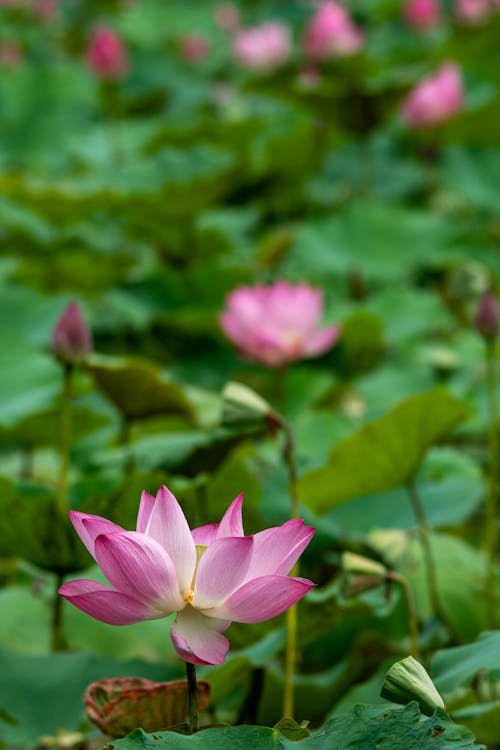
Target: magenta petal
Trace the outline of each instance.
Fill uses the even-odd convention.
[[[224,514],[218,527],[217,536],[218,539],[226,537],[242,537],[244,534],[242,522],[242,510],[243,494],[239,494],[235,499]]]
[[[104,574],[113,586],[140,601],[160,609],[166,614],[181,609],[184,605],[179,589],[175,568],[168,555],[158,542],[139,532],[123,532],[98,536],[95,545],[96,559]]]
[[[193,602],[193,606],[199,609],[211,608],[225,600],[244,580],[252,557],[253,541],[252,537],[228,537],[214,541],[202,555],[197,569]]]
[[[67,582],[60,587],[59,594],[76,607],[97,620],[113,625],[127,625],[146,620],[159,618],[165,615],[130,596],[121,592],[115,591],[99,583],[86,579],[78,579]]]
[[[341,332],[341,327],[337,325],[333,325],[311,333],[304,341],[304,355],[309,356],[318,356],[328,351],[338,339]]]
[[[244,584],[239,588],[222,604],[207,611],[206,615],[244,623],[256,623],[270,619],[281,614],[307,594],[309,590],[315,586],[310,580],[277,575],[268,575],[250,581]]]
[[[265,530],[254,535],[254,547],[252,559],[246,578],[248,580],[266,575],[287,575],[313,536],[315,529],[305,525],[301,519],[295,519],[287,522],[281,526]]]
[[[229,647],[229,641],[219,633],[226,630],[230,623],[224,621],[206,617],[188,605],[183,611],[179,612],[171,629],[171,637],[175,648],[182,659],[191,663],[202,665],[223,663]]]
[[[136,531],[143,533],[145,533],[154,505],[156,498],[145,491],[143,491],[141,495],[136,526]]]
[[[192,535],[182,509],[173,495],[164,485],[158,492],[156,498],[145,533],[160,543],[167,552],[175,567],[182,596],[189,594],[197,560],[196,550]]]
[[[198,527],[192,530],[192,536],[194,541],[196,545],[208,546],[216,540],[217,536],[218,524],[209,524],[204,526]]]
[[[118,525],[102,517],[70,510],[69,515],[71,521],[80,538],[92,556],[95,557],[94,549],[95,539],[101,534],[106,533],[121,532],[125,530]]]

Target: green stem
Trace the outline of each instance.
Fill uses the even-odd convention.
[[[58,507],[61,514],[65,515],[68,509],[68,479],[70,459],[71,443],[71,428],[72,392],[72,380],[74,368],[71,364],[64,364],[63,388],[61,402],[61,442],[60,446],[61,454],[61,462],[59,480]]]
[[[188,690],[189,723],[191,733],[197,732],[199,728],[198,705],[198,694],[196,672],[195,665],[186,661],[186,670]]]
[[[293,717],[294,707],[294,693],[293,686],[295,667],[297,659],[297,629],[298,625],[297,614],[297,604],[287,610],[286,619],[287,635],[285,665],[283,709],[283,715]],[[284,435],[283,458],[288,470],[289,478],[289,494],[291,503],[290,512],[291,519],[298,519],[299,511],[297,484],[298,477],[297,472],[295,439],[292,431],[288,423],[284,418],[280,417],[280,425]],[[290,574],[295,577],[299,575],[299,565],[297,561]]]
[[[67,647],[67,643],[64,635],[63,622],[63,607],[64,599],[59,595],[58,591],[64,580],[63,576],[61,574],[57,574],[56,579],[55,591],[52,603],[51,632],[51,646],[53,651],[64,651]]]
[[[439,615],[443,620],[438,590],[436,570],[433,555],[430,537],[430,532],[424,508],[419,495],[413,482],[410,482],[407,486],[408,491],[420,533],[420,538],[424,557],[429,595],[432,609],[434,614]]]
[[[486,372],[489,415],[488,436],[489,485],[486,503],[485,530],[485,550],[487,563],[486,586],[487,615],[488,625],[493,630],[496,626],[495,558],[497,542],[496,516],[498,471],[498,445],[497,422],[496,379],[495,356],[495,343],[487,341],[486,346]]]
[[[407,617],[410,643],[410,655],[418,659],[418,624],[414,602],[410,587],[406,578],[396,573],[391,573],[388,577],[400,586]]]

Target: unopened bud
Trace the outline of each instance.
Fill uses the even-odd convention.
[[[396,703],[405,705],[412,701],[417,701],[422,712],[427,715],[432,715],[437,708],[445,709],[445,705],[424,667],[413,657],[410,656],[393,664],[386,674],[381,692],[383,698]]]
[[[56,358],[63,363],[73,365],[81,363],[90,353],[93,345],[91,332],[83,316],[82,312],[78,303],[73,301],[65,309],[59,318],[53,330],[52,345],[52,350]]]
[[[223,388],[223,411],[222,420],[223,424],[230,425],[241,424],[264,423],[269,416],[273,411],[270,405],[265,400],[249,387],[239,382],[231,381]]]
[[[480,299],[474,318],[475,327],[481,336],[486,340],[493,341],[497,339],[500,329],[500,311],[496,297],[491,291],[486,291]]]

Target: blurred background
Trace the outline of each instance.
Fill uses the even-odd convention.
[[[244,491],[248,534],[288,518],[287,476],[275,438],[221,423],[221,390],[230,378],[247,383],[287,416],[296,433],[300,474],[323,465],[335,444],[411,395],[443,383],[469,406],[470,417],[451,447],[435,450],[424,470],[430,525],[455,531],[456,546],[443,555],[452,580],[461,582],[463,599],[455,603],[462,638],[471,639],[485,626],[481,611],[461,620],[471,595],[465,580],[477,563],[477,511],[483,495],[485,414],[483,343],[470,324],[479,297],[500,281],[499,4],[494,0],[373,0],[215,3],[210,0],[2,0],[0,4],[0,506],[0,727],[15,746],[31,747],[38,736],[81,726],[83,687],[95,677],[132,673],[161,680],[183,674],[163,620],[122,628],[104,626],[69,606],[57,614],[55,586],[92,562],[57,506],[59,501],[133,527],[140,493],[167,484],[181,501],[192,526],[217,520],[237,493]],[[371,684],[405,633],[401,603],[378,600],[353,609],[327,598],[305,607],[299,702],[304,716],[316,723],[358,698],[360,684],[369,700],[378,694]],[[342,325],[340,341],[325,355],[277,370],[241,358],[218,322],[228,294],[237,287],[278,280],[308,283],[324,292],[323,323]],[[400,534],[414,527],[411,511],[394,491],[369,504],[362,497],[317,519],[311,508],[302,512],[319,530],[304,562],[304,573],[322,585],[330,582],[339,564],[335,553],[380,528]],[[279,655],[283,642],[283,621],[233,627],[230,636],[236,656],[210,674],[221,721],[245,717],[245,698],[252,675]],[[65,368],[53,355],[53,328],[70,301],[77,300],[93,336],[92,352],[72,373],[70,432],[65,421]],[[259,722],[279,719],[281,671],[268,668]],[[54,618],[63,617],[62,629],[54,640]],[[413,559],[407,575],[420,578]]]

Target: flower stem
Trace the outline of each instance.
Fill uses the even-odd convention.
[[[441,616],[442,612],[438,591],[436,570],[433,555],[430,537],[430,532],[424,508],[414,483],[410,482],[407,486],[408,491],[415,516],[418,525],[425,564],[428,590],[433,614]]]
[[[489,417],[488,442],[489,485],[486,503],[485,530],[485,550],[487,563],[486,586],[487,615],[488,625],[492,630],[496,627],[496,602],[495,579],[495,557],[497,542],[496,516],[498,471],[498,445],[497,422],[496,379],[495,356],[495,341],[486,341],[486,373]]]
[[[57,574],[56,579],[54,596],[52,602],[51,633],[51,643],[52,651],[63,651],[68,647],[64,636],[63,623],[63,606],[64,602],[63,598],[59,595],[58,591],[64,580],[63,576],[61,574]]]
[[[60,444],[61,456],[61,462],[59,479],[58,506],[61,515],[65,515],[68,508],[68,479],[71,445],[71,420],[72,398],[72,391],[73,365],[69,364],[64,365],[63,387],[61,399],[61,440]]]
[[[297,659],[297,604],[288,609],[286,616],[287,639],[286,646],[283,707],[283,715],[293,717],[294,707],[294,693],[293,686],[295,667]],[[297,472],[295,438],[288,422],[281,416],[280,425],[284,435],[283,458],[288,470],[289,478],[289,492],[291,504],[290,511],[290,519],[298,519],[299,511],[297,484]],[[297,562],[290,573],[295,577],[299,575],[299,566]]]
[[[189,722],[190,729],[191,733],[197,732],[199,728],[198,705],[198,694],[196,672],[195,665],[189,662],[186,662],[186,670],[188,690]]]
[[[405,577],[395,573],[391,573],[388,577],[400,586],[407,617],[410,645],[410,655],[418,659],[418,625],[415,607],[413,598],[409,584]]]

